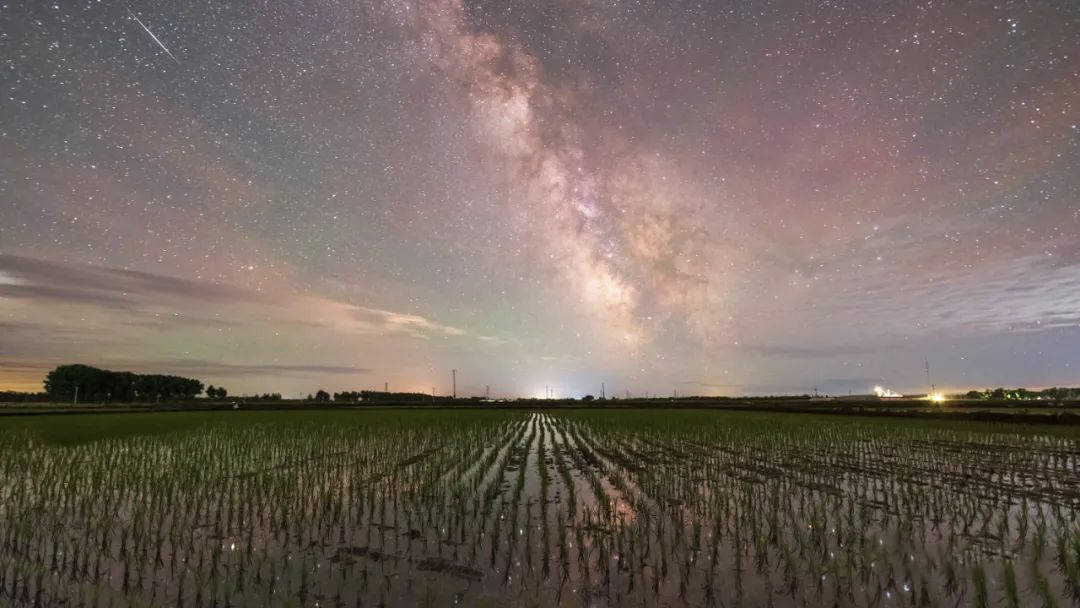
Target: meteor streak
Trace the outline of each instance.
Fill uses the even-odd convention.
[[[171,58],[178,64],[181,63],[163,43],[130,9],[126,9],[129,14],[163,50]]]

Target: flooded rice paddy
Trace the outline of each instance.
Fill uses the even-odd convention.
[[[0,421],[0,605],[33,606],[1069,606],[1080,603],[1080,435],[1070,430],[784,414],[694,411],[377,411],[247,412],[44,417],[33,421]]]

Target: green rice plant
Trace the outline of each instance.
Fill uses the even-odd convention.
[[[973,605],[977,608],[987,608],[989,605],[989,593],[985,571],[981,562],[974,565],[971,572],[973,591]]]
[[[734,412],[679,411],[557,412],[406,412],[386,410],[298,416],[287,413],[249,413],[229,421],[207,413],[189,416],[201,421],[180,433],[110,437],[77,444],[48,445],[31,433],[0,436],[0,552],[17,563],[0,569],[0,594],[29,602],[118,604],[139,600],[155,604],[287,604],[303,593],[326,604],[420,604],[423,581],[453,580],[453,568],[480,562],[480,579],[507,574],[506,592],[550,604],[562,582],[602,605],[651,603],[683,594],[686,604],[768,604],[779,587],[797,605],[861,605],[902,595],[911,605],[950,604],[1000,592],[1004,605],[1049,605],[1071,593],[1075,527],[1076,439],[1068,430],[1044,434],[992,431],[976,425],[937,425]],[[1000,583],[978,576],[979,561],[992,554],[1004,560]],[[1044,561],[1052,546],[1053,575]],[[1031,567],[1014,571],[1013,560]]]
[[[1020,599],[1019,590],[1014,569],[1012,563],[1007,561],[1003,567],[1002,580],[1005,605],[1009,608],[1018,608],[1020,605]]]

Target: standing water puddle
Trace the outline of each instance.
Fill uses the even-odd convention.
[[[974,425],[968,430],[748,414],[695,411],[670,420],[668,412],[445,412],[420,424],[403,411],[378,422],[366,411],[329,423],[222,426],[210,414],[205,425],[190,431],[54,447],[28,434],[2,436],[0,467],[0,598],[17,605],[375,606],[713,606],[1066,605],[1080,595],[1080,442],[1070,434],[1005,434]]]

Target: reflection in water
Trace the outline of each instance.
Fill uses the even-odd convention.
[[[1074,437],[968,431],[895,423],[715,412],[577,412],[539,413],[446,411],[426,414],[349,412],[296,425],[294,417],[257,425],[221,425],[212,415],[195,431],[53,447],[28,434],[5,434],[0,445],[0,545],[6,558],[0,569],[0,597],[19,605],[385,605],[692,606],[911,605],[1061,605],[1080,592],[1078,443]]]

